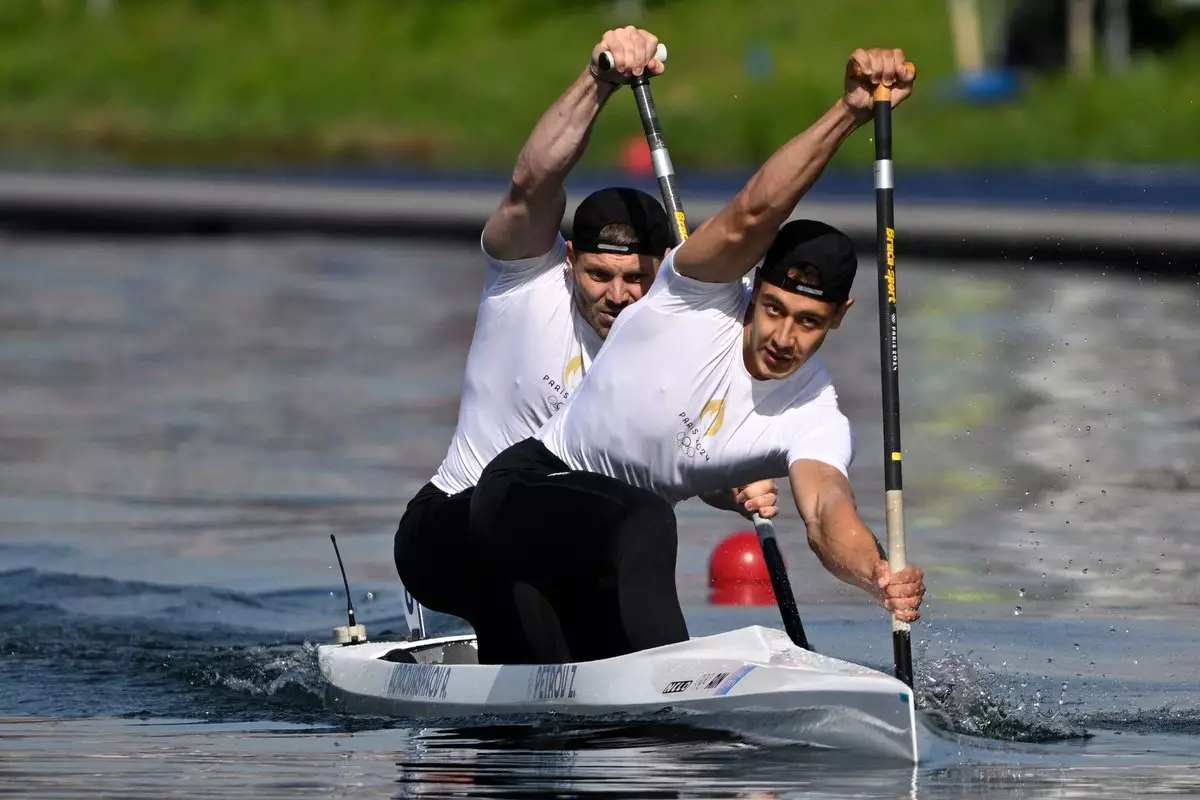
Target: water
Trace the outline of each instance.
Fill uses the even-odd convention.
[[[690,730],[666,720],[582,727],[553,719],[533,727],[490,717],[451,727],[338,716],[325,710],[313,650],[343,618],[344,600],[327,534],[338,533],[360,619],[374,636],[400,626],[389,542],[404,503],[433,471],[450,437],[480,274],[471,248],[429,244],[280,239],[137,240],[7,240],[0,262],[0,779],[6,796],[263,797],[286,795],[565,797],[901,797],[1162,796],[1200,792],[1200,626],[1197,615],[1200,419],[1191,400],[1200,386],[1198,287],[1057,265],[902,262],[899,286],[906,517],[911,561],[925,567],[931,594],[913,637],[928,760],[915,769],[884,767],[742,736]],[[867,522],[882,532],[877,326],[868,255],[854,308],[824,350],[860,439],[852,478]],[[891,654],[887,619],[814,563],[786,493],[779,529],[810,638],[821,651],[888,670]],[[681,507],[680,589],[693,634],[779,621],[775,609],[706,604],[707,553],[742,521],[691,501]],[[433,615],[436,631],[462,631],[461,622]]]

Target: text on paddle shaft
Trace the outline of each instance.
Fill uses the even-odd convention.
[[[400,663],[394,666],[388,681],[387,694],[391,696],[410,696],[445,699],[448,681],[452,671],[448,668],[434,665],[422,664]]]
[[[888,268],[886,273],[886,277],[888,286],[888,298],[890,303],[895,304],[897,301],[896,289],[895,266],[895,251],[894,247],[895,239],[895,233],[893,228],[886,228],[886,263]]]
[[[550,699],[571,698],[575,697],[574,683],[577,665],[550,665],[538,666],[530,679],[528,695],[533,699]]]
[[[886,278],[888,290],[888,300],[892,307],[889,313],[890,337],[890,350],[891,370],[894,372],[898,371],[898,337],[896,329],[897,317],[895,307],[897,300],[895,266],[895,230],[889,226],[886,230]]]

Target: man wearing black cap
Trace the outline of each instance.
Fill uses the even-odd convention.
[[[632,27],[608,32],[593,50],[591,64],[606,50],[614,55],[613,71],[603,74],[590,65],[540,119],[520,154],[508,192],[484,228],[480,246],[487,269],[464,378],[457,426],[446,456],[435,475],[409,502],[394,537],[394,560],[401,581],[419,604],[469,621],[479,637],[481,663],[530,662],[534,652],[564,655],[556,618],[538,592],[522,582],[496,580],[466,539],[471,491],[486,463],[508,446],[531,435],[566,402],[589,369],[618,315],[643,296],[671,243],[668,217],[658,201],[644,192],[626,188],[604,188],[586,197],[575,210],[571,240],[565,240],[559,230],[565,207],[564,179],[585,148],[591,126],[609,96],[632,74],[663,72],[663,65],[654,58],[658,39]],[[774,483],[741,489],[750,496],[774,495]]]
[[[501,452],[481,474],[471,502],[471,534],[480,555],[510,579],[532,584],[547,598],[561,624],[571,661],[608,658],[689,638],[675,586],[676,527],[673,503],[753,481],[787,475],[812,549],[831,574],[864,590],[902,621],[915,621],[925,589],[921,569],[910,566],[892,576],[878,540],[858,515],[848,479],[854,439],[818,350],[829,332],[838,328],[850,307],[856,259],[851,240],[834,228],[812,220],[785,221],[840,145],[854,130],[871,119],[871,87],[877,81],[892,86],[893,105],[910,94],[912,81],[900,50],[856,50],[850,59],[867,77],[846,80],[841,97],[814,125],[779,149],[723,209],[665,258],[646,297],[622,315],[586,381],[535,435]],[[742,279],[761,260],[752,284]],[[759,509],[765,519],[776,515],[774,506]]]

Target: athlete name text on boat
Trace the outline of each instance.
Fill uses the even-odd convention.
[[[451,668],[434,665],[403,663],[398,663],[393,667],[388,683],[387,692],[389,696],[413,696],[442,699],[446,698],[448,681],[451,674]]]
[[[537,667],[530,679],[528,694],[533,699],[546,699],[575,698],[574,683],[577,667],[575,663],[565,665],[542,665]]]

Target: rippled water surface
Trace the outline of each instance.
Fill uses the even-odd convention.
[[[9,239],[0,255],[0,780],[5,796],[263,797],[293,796],[927,797],[1150,796],[1200,794],[1200,535],[1200,410],[1200,288],[1060,264],[900,263],[901,390],[909,560],[925,567],[931,595],[914,637],[927,760],[913,771],[828,756],[756,737],[689,730],[668,719],[582,727],[551,719],[533,726],[499,718],[423,728],[420,721],[347,718],[326,711],[313,650],[343,618],[344,599],[327,535],[338,533],[360,618],[374,635],[400,623],[389,541],[402,507],[437,466],[450,437],[481,274],[470,246],[293,239],[135,240]],[[863,255],[855,308],[824,350],[860,439],[853,480],[866,519],[882,532],[877,325],[870,256]],[[890,670],[888,622],[878,610],[824,572],[804,545],[794,509],[785,509],[778,523],[809,636],[822,652]],[[679,584],[693,634],[752,624],[779,625],[774,608],[713,606],[706,603],[706,557],[721,537],[744,526],[738,518],[690,501],[681,506]],[[434,615],[436,630],[462,630],[461,622]]]

